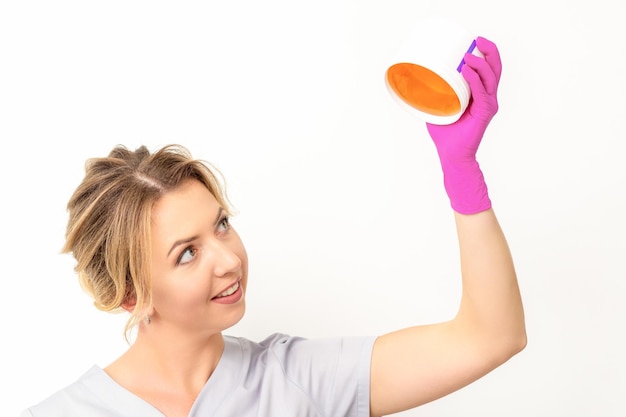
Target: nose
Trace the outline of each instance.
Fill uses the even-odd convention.
[[[223,277],[239,271],[242,263],[240,257],[230,247],[219,241],[215,241],[214,248],[214,272],[216,276]]]

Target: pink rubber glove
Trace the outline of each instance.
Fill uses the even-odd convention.
[[[484,59],[468,53],[464,57],[465,64],[462,68],[461,73],[470,86],[471,98],[468,107],[458,121],[448,125],[436,125],[427,123],[427,129],[437,149],[444,175],[444,185],[452,207],[457,212],[463,214],[472,214],[487,210],[492,207],[482,172],[476,159],[477,150],[489,123],[498,110],[497,91],[502,69],[501,59],[496,44],[479,36],[475,42],[478,50],[484,55]]]

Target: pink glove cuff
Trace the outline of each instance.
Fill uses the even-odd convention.
[[[444,186],[452,207],[457,212],[463,214],[473,214],[490,209],[492,205],[488,193],[488,189],[478,162],[475,159],[461,164],[447,164],[442,161],[442,167],[444,175]]]

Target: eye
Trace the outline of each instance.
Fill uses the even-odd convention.
[[[217,228],[218,232],[224,232],[229,230],[231,226],[229,222],[229,217],[227,216],[223,217],[218,224]]]
[[[197,253],[197,249],[191,246],[187,246],[182,252],[179,256],[176,263],[178,265],[184,265],[192,261],[195,257]]]

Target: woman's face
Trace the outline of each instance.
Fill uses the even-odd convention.
[[[245,293],[247,282],[247,255],[241,239],[229,223],[226,213],[206,187],[196,180],[189,180],[176,189],[162,196],[155,205],[152,212],[152,263],[151,267],[153,298],[153,309],[151,319],[153,325],[166,326],[182,331],[211,334],[221,331],[237,323],[243,316],[245,309]]]

